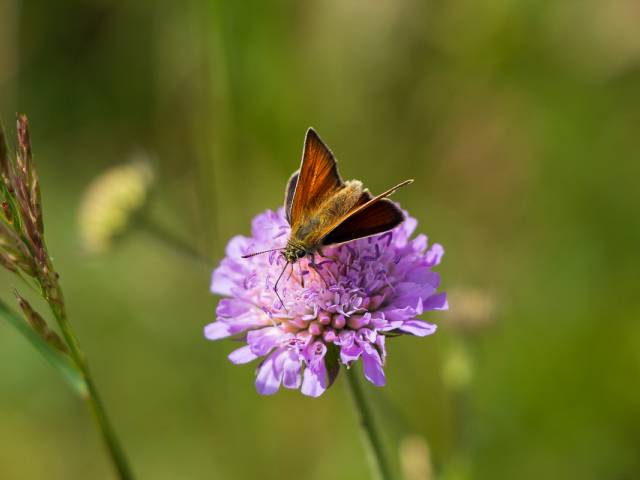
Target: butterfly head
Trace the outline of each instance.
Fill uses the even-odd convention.
[[[287,263],[295,263],[295,262],[309,253],[307,249],[303,245],[296,242],[289,241],[283,252],[283,255]]]

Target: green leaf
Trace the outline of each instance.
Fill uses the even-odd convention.
[[[53,347],[43,338],[37,333],[22,319],[20,315],[11,309],[4,301],[0,300],[0,317],[4,318],[24,336],[46,359],[50,363],[61,373],[63,377],[76,393],[83,397],[87,395],[87,386],[81,373],[67,356]]]

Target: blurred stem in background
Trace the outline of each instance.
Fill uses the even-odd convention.
[[[373,412],[370,405],[365,396],[361,382],[361,377],[352,369],[346,369],[347,384],[353,401],[354,407],[357,413],[368,458],[374,477],[378,480],[388,480],[392,479],[388,460],[385,454],[380,434],[375,423]]]
[[[490,290],[478,287],[458,285],[450,291],[449,302],[457,307],[448,311],[446,321],[448,335],[441,363],[441,377],[448,396],[451,413],[449,417],[448,426],[452,443],[452,453],[443,466],[443,478],[465,479],[472,477],[471,450],[471,433],[469,427],[472,423],[471,401],[476,367],[472,340],[493,327],[496,321],[496,313],[499,308],[499,302]]]
[[[13,80],[17,71],[18,58],[16,50],[17,40],[17,13],[18,7],[14,1],[4,0],[0,4],[0,106],[3,110],[12,109],[15,102],[14,84]]]
[[[148,216],[141,215],[136,225],[157,241],[162,244],[173,252],[208,269],[212,269],[212,261],[205,255],[192,245],[175,234]]]
[[[1,303],[0,314],[32,343],[43,356],[59,369],[75,390],[89,405],[119,478],[125,480],[134,478],[120,443],[111,424],[90,372],[86,358],[68,319],[58,273],[54,269],[45,241],[39,181],[32,160],[32,151],[27,116],[19,115],[17,122],[18,143],[15,162],[10,161],[3,130],[0,128],[0,193],[2,198],[0,220],[0,265],[22,278],[33,280],[41,295],[48,304],[62,333],[62,338],[48,326],[43,317],[16,291],[16,296],[26,322],[20,321],[18,315]]]

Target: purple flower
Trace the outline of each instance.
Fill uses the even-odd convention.
[[[316,397],[322,394],[336,378],[340,363],[348,367],[361,358],[365,377],[377,387],[385,384],[384,364],[386,356],[385,341],[388,335],[408,334],[422,337],[434,333],[437,326],[417,319],[424,311],[447,309],[446,293],[438,291],[440,276],[431,269],[439,263],[445,250],[437,243],[427,249],[427,237],[422,235],[409,239],[418,223],[410,216],[394,230],[383,234],[324,249],[325,258],[315,254],[316,269],[311,268],[307,257],[288,267],[277,288],[285,304],[281,305],[273,287],[286,262],[279,252],[241,259],[244,254],[285,245],[290,229],[281,208],[278,212],[267,211],[253,219],[251,237],[235,236],[227,245],[225,257],[213,273],[211,292],[225,296],[216,307],[217,320],[205,327],[205,337],[212,340],[238,335],[247,344],[230,353],[229,359],[237,365],[263,358],[257,370],[256,387],[260,394],[274,394],[282,384],[286,388],[301,390],[303,394]]]

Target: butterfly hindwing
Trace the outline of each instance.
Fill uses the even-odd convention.
[[[291,224],[291,210],[294,196],[296,188],[298,181],[300,170],[296,170],[291,176],[287,184],[285,195],[285,203],[284,205],[286,218],[289,224]]]
[[[315,211],[325,200],[331,196],[344,185],[338,173],[335,159],[331,151],[322,141],[314,130],[310,128],[306,134],[302,162],[297,181],[291,201],[291,206],[287,209],[289,222],[293,226],[311,212]],[[289,199],[290,188],[295,175],[291,178],[287,193],[287,204]]]

